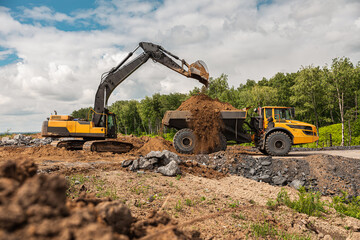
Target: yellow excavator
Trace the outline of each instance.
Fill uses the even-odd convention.
[[[129,151],[133,148],[132,144],[115,140],[117,137],[117,128],[115,115],[106,108],[108,100],[114,89],[136,70],[150,59],[163,65],[189,78],[194,78],[206,86],[208,85],[209,73],[206,65],[203,61],[199,60],[189,65],[186,61],[167,51],[162,46],[147,42],[140,42],[136,49],[128,54],[126,58],[119,63],[118,65],[102,75],[100,84],[96,92],[94,107],[92,110],[92,121],[87,121],[74,119],[72,116],[64,115],[51,115],[42,125],[42,137],[49,137],[58,138],[58,140],[51,142],[53,146],[65,148],[71,150],[81,149],[90,151],[124,153]],[[130,58],[140,47],[144,52],[128,63],[125,64]]]

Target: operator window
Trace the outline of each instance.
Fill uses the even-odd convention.
[[[272,109],[266,109],[266,118],[272,117]]]
[[[110,114],[110,116],[108,116],[108,126],[109,128],[113,127],[114,123],[113,122],[113,118]]]
[[[275,119],[278,120],[279,120],[279,118],[282,120],[289,120],[291,119],[289,109],[274,109]]]

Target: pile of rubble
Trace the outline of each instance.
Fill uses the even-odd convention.
[[[52,142],[52,138],[46,137],[48,138],[32,138],[31,136],[27,136],[20,134],[16,134],[18,135],[14,135],[13,138],[7,137],[2,137],[0,141],[0,146],[38,146],[50,144]]]
[[[281,159],[273,158],[269,156],[260,158],[255,158],[248,155],[229,156],[222,152],[218,152],[210,155],[196,155],[192,161],[205,167],[225,174],[237,175],[260,182],[265,182],[275,186],[290,186],[298,189],[302,186],[308,189],[319,192],[324,195],[328,195],[341,194],[341,191],[346,191],[349,195],[356,196],[360,195],[360,162],[354,159],[325,155],[317,155],[311,156],[301,159],[291,158]]]
[[[162,174],[166,176],[175,176],[182,173],[181,172],[179,165],[182,161],[178,155],[174,153],[167,150],[163,150],[162,152],[158,151],[152,151],[144,157],[140,157],[139,159],[123,161],[122,166],[127,167],[132,171],[145,170],[153,170]]]
[[[193,239],[189,233],[185,233],[177,228],[177,224],[166,212],[153,212],[145,218],[137,219],[132,216],[129,208],[120,200],[112,201],[108,198],[96,198],[83,192],[78,199],[71,201],[66,198],[66,191],[68,186],[64,177],[59,175],[36,174],[37,166],[29,160],[21,160],[13,161],[9,160],[0,164],[0,239],[58,239],[73,240],[82,239],[86,240],[95,239],[110,239],[114,240],[137,239],[158,232],[165,228],[172,228],[163,234],[150,239]]]

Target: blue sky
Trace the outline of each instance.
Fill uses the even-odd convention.
[[[39,131],[42,123],[55,109],[60,114],[69,114],[77,108],[92,106],[101,74],[115,66],[142,41],[154,42],[190,63],[200,59],[206,63],[213,78],[228,73],[230,84],[236,87],[248,79],[259,80],[272,77],[278,72],[294,72],[307,65],[323,66],[331,63],[333,58],[347,56],[356,64],[360,57],[360,2],[351,0],[196,0],[180,0],[146,1],[141,0],[57,1],[44,0],[34,1],[0,0],[0,104],[0,133],[9,129],[13,131]],[[158,64],[149,61],[135,72],[114,91],[110,99],[110,104],[116,100],[133,99],[140,99],[158,92],[165,94],[173,92],[187,92],[200,84],[198,82],[188,79]]]

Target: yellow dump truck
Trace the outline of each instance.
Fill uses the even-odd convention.
[[[220,112],[220,119],[223,123],[223,127],[220,136],[220,145],[215,150],[222,150],[226,149],[227,141],[235,141],[238,143],[246,143],[253,142],[258,149],[263,153],[267,155],[280,156],[287,155],[293,145],[315,142],[319,139],[315,125],[295,120],[295,109],[290,107],[281,107],[267,106],[257,108],[258,116],[250,118],[250,122],[246,122],[247,114],[247,110],[229,110]],[[174,137],[173,141],[175,149],[180,153],[189,154],[193,153],[196,146],[196,137],[190,127],[191,117],[191,112],[187,111],[167,111],[163,119],[163,123],[165,126],[179,130]],[[249,126],[247,131],[245,125]]]

